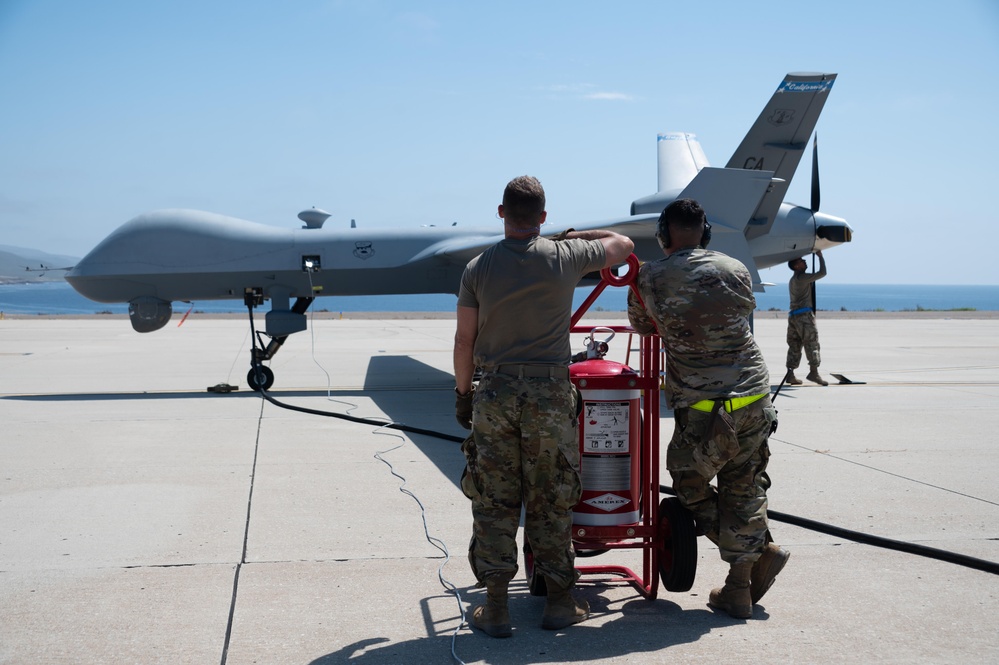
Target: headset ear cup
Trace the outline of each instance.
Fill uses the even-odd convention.
[[[666,251],[669,244],[669,238],[668,229],[664,229],[664,233],[657,233],[656,238],[660,247],[664,251]]]
[[[665,208],[657,222],[656,237],[661,249],[665,252],[670,243],[668,226],[665,220]]]

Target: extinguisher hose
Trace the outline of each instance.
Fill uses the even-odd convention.
[[[810,519],[771,510],[767,510],[767,515],[770,520],[788,523],[799,527],[852,541],[939,560],[994,574],[999,575],[999,563],[913,543],[888,538],[851,530]],[[667,485],[659,485],[660,492],[675,496],[675,491]]]

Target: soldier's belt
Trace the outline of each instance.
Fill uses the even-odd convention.
[[[570,374],[567,366],[550,365],[510,364],[497,366],[493,371],[503,374],[520,378],[549,378],[568,379]]]
[[[721,400],[703,400],[691,405],[690,408],[704,412],[712,412],[715,402],[720,402],[723,404],[725,411],[730,413],[755,402],[770,394],[769,393]]]

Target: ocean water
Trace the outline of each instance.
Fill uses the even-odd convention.
[[[999,285],[879,285],[827,284],[819,282],[816,289],[818,310],[855,311],[898,311],[967,309],[982,311],[999,311]],[[0,285],[0,312],[22,314],[70,314],[127,313],[128,304],[109,304],[93,302],[79,295],[65,281],[44,283]],[[317,311],[346,312],[383,312],[454,311],[457,296],[446,294],[423,295],[335,296],[318,298],[312,307]],[[788,307],[787,286],[778,285],[756,295],[758,310],[784,310]],[[591,310],[626,311],[626,288],[608,287],[591,306]],[[212,313],[246,312],[242,301],[201,301],[193,303],[193,311]],[[573,305],[577,307],[593,292],[590,287],[577,289]],[[175,314],[183,314],[192,305],[174,302]],[[259,311],[268,311],[266,303]]]

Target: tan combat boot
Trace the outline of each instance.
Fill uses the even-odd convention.
[[[573,598],[568,588],[561,588],[550,578],[545,576],[547,588],[547,599],[543,615],[542,628],[548,630],[558,630],[583,621],[589,617],[589,606],[585,600],[577,600]]]
[[[728,575],[726,579],[724,587],[712,590],[709,595],[708,606],[725,611],[734,618],[745,619],[752,617],[752,603],[750,591],[750,580],[753,566],[752,562],[737,564],[732,564]]]
[[[810,366],[810,372],[806,375],[806,379],[815,383],[823,386],[827,386],[828,382],[822,378],[818,371],[817,366]]]
[[[786,377],[786,383],[789,385],[802,385],[802,381],[795,376],[793,369],[788,369]]]
[[[785,565],[791,553],[771,542],[766,545],[759,559],[754,563],[752,568],[750,589],[751,593],[751,599],[754,604],[760,600],[773,584],[777,575]]]
[[[499,638],[512,637],[512,630],[508,608],[508,582],[495,582],[491,583],[487,581],[487,594],[486,603],[475,607],[471,614],[471,625],[492,637]]]

